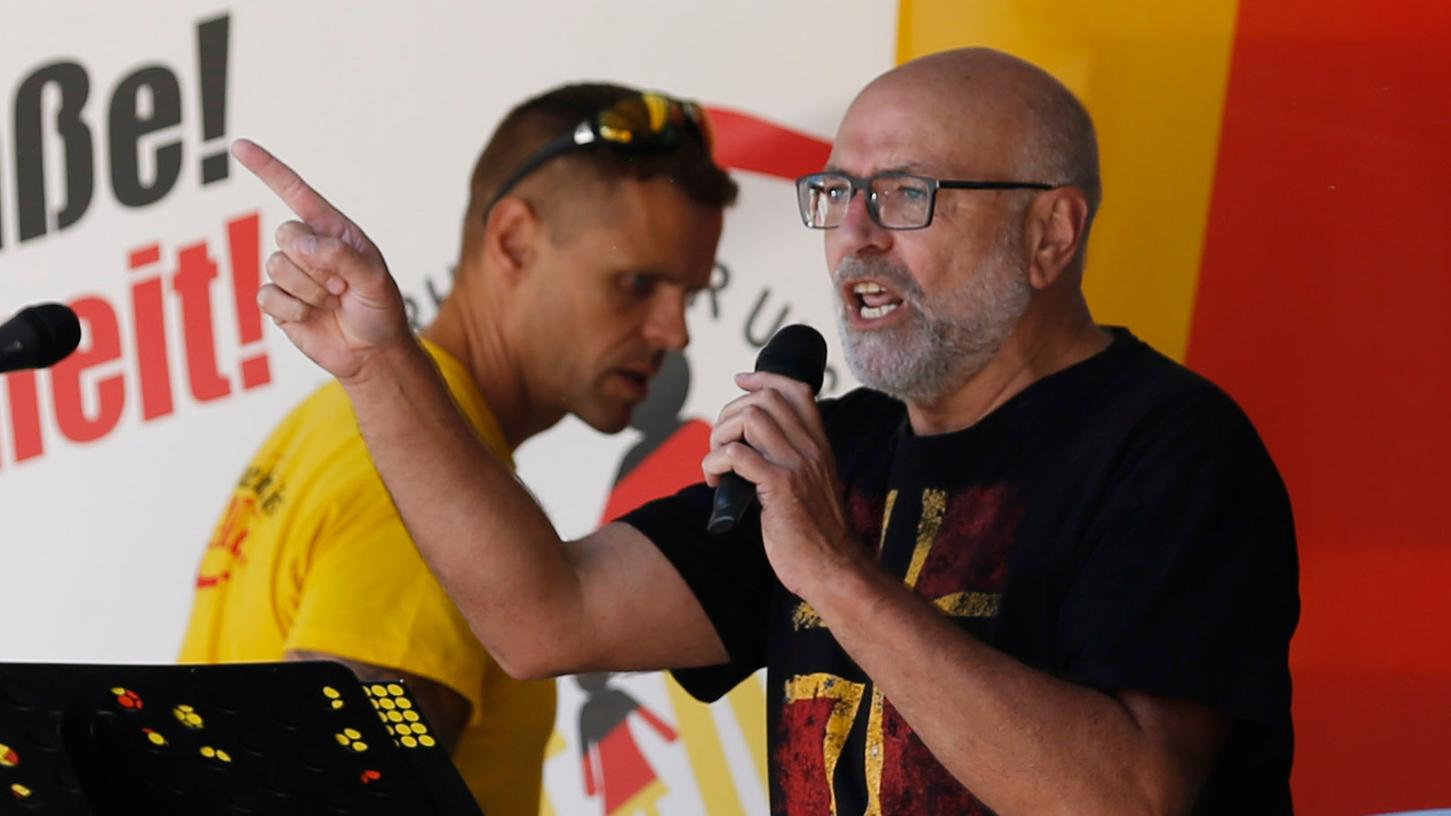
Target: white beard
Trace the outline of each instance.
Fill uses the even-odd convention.
[[[1020,251],[1018,236],[1011,230],[1000,235],[989,258],[962,289],[935,296],[930,302],[907,270],[875,258],[845,257],[833,275],[839,291],[844,282],[869,278],[882,282],[901,296],[904,307],[910,310],[907,319],[887,329],[860,332],[849,325],[845,311],[856,304],[840,301],[837,323],[850,370],[865,385],[907,402],[931,403],[955,392],[985,367],[1017,325],[1028,306],[1032,292],[1026,273],[1026,262],[1014,256]]]

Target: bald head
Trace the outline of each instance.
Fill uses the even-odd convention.
[[[1036,359],[1042,348],[1067,348],[1092,320],[1081,288],[1088,230],[1099,195],[1096,141],[1088,115],[1070,92],[1044,71],[1020,59],[988,49],[964,49],[931,55],[899,66],[874,80],[854,99],[838,131],[827,170],[861,179],[875,178],[870,196],[848,195],[838,223],[823,239],[841,306],[843,346],[852,369],[863,383],[905,400],[913,410],[946,405],[998,360]],[[996,182],[1002,189],[954,183],[934,193],[925,229],[893,228],[882,223],[881,209],[907,197],[880,179],[894,172],[960,182]],[[919,412],[912,423],[939,427]]]
[[[869,119],[880,125],[885,117],[902,117],[919,132],[919,149],[939,153],[926,159],[942,161],[957,172],[1008,174],[1015,180],[1077,186],[1083,189],[1093,216],[1101,197],[1096,135],[1089,115],[1077,98],[1054,77],[1031,63],[1005,53],[985,48],[967,48],[930,54],[894,68],[870,83],[855,99],[842,125],[873,126]]]

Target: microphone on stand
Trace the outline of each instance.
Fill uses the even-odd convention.
[[[56,303],[45,303],[24,308],[0,327],[0,373],[25,369],[46,368],[62,360],[73,352],[79,344],[81,333],[79,321],[74,311],[67,306]]]
[[[818,331],[804,324],[793,324],[780,329],[759,352],[755,367],[755,371],[779,374],[810,385],[813,393],[819,392],[823,382],[827,351],[825,340]],[[707,525],[708,532],[715,535],[723,534],[734,528],[756,497],[754,485],[735,473],[726,473],[721,476],[716,489],[710,518]]]

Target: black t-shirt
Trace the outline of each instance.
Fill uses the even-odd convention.
[[[1289,813],[1292,740],[1288,644],[1298,618],[1297,561],[1289,499],[1271,459],[1244,413],[1217,387],[1151,349],[1125,330],[1117,329],[1106,351],[1035,383],[969,429],[925,437],[913,435],[902,403],[863,388],[819,405],[837,459],[851,531],[858,542],[879,552],[879,563],[975,636],[1032,667],[1084,686],[1198,700],[1224,713],[1234,723],[1194,813]],[[862,813],[872,806],[889,814],[989,813],[940,765],[808,606],[778,583],[765,557],[756,514],[722,538],[705,533],[712,491],[701,484],[641,508],[623,519],[655,541],[695,592],[730,654],[728,665],[675,672],[683,685],[700,699],[712,700],[766,665],[772,811],[779,814]]]

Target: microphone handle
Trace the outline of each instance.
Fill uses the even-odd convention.
[[[733,529],[750,506],[755,497],[755,485],[735,473],[726,473],[721,476],[714,495],[711,515],[707,524],[707,531],[713,535],[721,535]]]

